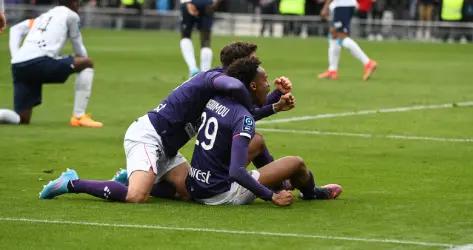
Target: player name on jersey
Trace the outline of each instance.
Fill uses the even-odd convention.
[[[206,108],[213,112],[222,117],[225,117],[228,113],[230,110],[230,109],[216,101],[212,99],[211,98],[207,104],[206,103]]]

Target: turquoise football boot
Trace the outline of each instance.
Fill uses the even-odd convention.
[[[118,182],[126,186],[128,186],[128,181],[127,170],[125,169],[119,169],[116,173],[112,179],[112,181]]]
[[[67,186],[69,182],[70,181],[79,179],[79,177],[76,171],[72,169],[67,169],[66,171],[61,174],[58,178],[54,180],[49,182],[47,185],[43,186],[43,190],[39,193],[39,198],[42,199],[51,199],[59,195],[61,195],[69,192]]]

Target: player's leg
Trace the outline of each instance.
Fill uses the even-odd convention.
[[[73,111],[73,115],[70,120],[70,125],[76,127],[86,127],[99,128],[104,125],[100,122],[94,121],[86,112],[92,89],[94,73],[94,67],[93,62],[90,58],[86,57],[73,57],[73,69],[77,74],[75,84],[74,104]]]
[[[198,73],[200,71],[197,67],[194,51],[194,47],[191,39],[192,31],[196,18],[189,14],[185,5],[181,5],[181,10],[182,17],[181,24],[181,35],[180,46],[181,52],[189,70],[189,75],[192,76]]]
[[[328,50],[328,59],[329,65],[328,70],[318,75],[318,79],[329,79],[334,80],[338,79],[338,69],[339,61],[341,53],[341,46],[340,42],[337,37],[337,30],[341,25],[341,14],[338,7],[333,10],[333,18],[331,22],[331,26],[329,30],[328,41],[329,45]]]
[[[206,14],[200,18],[200,22],[198,23],[198,27],[200,31],[201,49],[200,54],[200,58],[201,64],[200,62],[201,70],[204,71],[204,72],[211,69],[212,59],[213,53],[211,49],[211,30],[213,22],[213,15],[211,14]]]
[[[126,196],[126,201],[134,203],[141,203],[146,202],[149,198],[152,188],[156,179],[156,175],[152,167],[148,171],[144,171],[140,170],[134,171],[131,173],[129,179],[128,192]]]
[[[255,133],[255,135],[250,142],[248,149],[248,164],[252,161],[256,168],[259,168],[264,166],[268,164],[273,161],[274,161],[274,159],[271,154],[270,154],[262,135],[258,133]]]
[[[33,107],[34,107],[42,103],[42,85],[40,81],[42,76],[37,77],[35,73],[35,66],[27,65],[20,66],[16,65],[12,65],[12,73],[14,89],[14,111],[18,116],[10,112],[7,112],[8,120],[16,124],[19,117],[19,124],[29,124],[31,120]]]
[[[51,199],[57,196],[68,193],[85,193],[99,198],[116,201],[126,201],[127,187],[118,182],[112,181],[84,180],[79,178],[79,177],[75,170],[68,169],[61,174],[58,178],[48,183],[39,194],[39,199]]]
[[[190,196],[187,191],[186,186],[186,180],[190,167],[189,163],[183,159],[184,161],[180,163],[173,168],[171,164],[172,169],[167,172],[163,177],[165,181],[162,184],[161,182],[154,186],[151,195],[157,197],[162,197],[166,198],[169,197],[175,197],[184,200],[189,200]],[[171,193],[173,190],[167,187],[165,183],[169,183],[174,187],[174,192],[171,196]],[[171,160],[175,162],[177,160]],[[176,157],[181,157],[180,155]],[[158,186],[161,185],[161,187]]]
[[[306,166],[302,158],[293,156],[288,156],[275,161],[257,170],[260,174],[258,181],[265,186],[272,188],[277,187],[283,180],[290,179],[292,185],[301,191],[302,196],[305,199],[330,199],[335,198],[340,194],[342,190],[340,186],[335,184],[331,184],[321,187],[316,186],[313,174]]]
[[[377,64],[374,60],[370,60],[369,58],[357,43],[352,39],[349,36],[351,19],[355,10],[355,7],[339,7],[334,9],[339,12],[341,25],[336,31],[336,37],[340,42],[341,46],[349,50],[352,55],[357,59],[364,65],[365,69],[363,76],[363,80],[367,80],[375,70],[377,66]]]

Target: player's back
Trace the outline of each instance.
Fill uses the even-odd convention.
[[[12,59],[12,63],[19,63],[43,56],[58,57],[68,37],[68,25],[72,22],[79,24],[79,15],[65,6],[57,6],[44,13],[35,19],[35,21],[24,41],[22,46],[14,56]]]
[[[229,190],[230,186],[233,181],[229,176],[229,168],[231,157],[232,141],[234,136],[242,136],[250,138],[254,135],[254,121],[249,112],[245,107],[228,97],[217,96],[209,100],[201,116],[202,121],[197,136],[191,166],[192,166],[189,174],[191,178],[188,178],[188,188],[191,193],[193,198],[204,199]]]

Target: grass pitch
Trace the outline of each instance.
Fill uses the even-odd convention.
[[[261,124],[256,127],[299,131],[297,132],[262,132],[274,157],[301,155],[316,175],[318,183],[340,183],[346,190],[338,200],[306,202],[298,200],[291,207],[279,208],[260,200],[251,205],[235,207],[230,206],[212,207],[176,201],[153,199],[150,203],[138,205],[107,202],[85,195],[67,195],[46,201],[38,200],[38,193],[46,182],[56,177],[67,167],[74,167],[83,179],[110,179],[118,168],[124,167],[123,137],[129,123],[150,109],[186,78],[187,70],[180,53],[177,34],[162,32],[122,32],[98,30],[84,30],[85,44],[96,65],[94,87],[89,109],[106,126],[102,129],[77,129],[68,126],[73,100],[74,76],[64,85],[46,85],[43,90],[43,104],[34,110],[32,124],[28,126],[0,126],[0,243],[3,249],[86,248],[185,249],[441,249],[473,243],[473,107],[458,107],[360,115],[278,123]],[[359,42],[364,50],[380,64],[379,69],[369,82],[361,82],[362,66],[345,51],[342,55],[338,81],[319,81],[314,76],[326,68],[327,41],[320,39],[270,39],[242,38],[259,44],[258,54],[271,78],[284,74],[292,79],[298,106],[293,111],[277,114],[269,119],[275,119],[379,109],[473,101],[473,85],[470,75],[473,68],[473,45],[430,44],[399,42]],[[6,35],[1,35],[0,41],[0,107],[12,108],[12,88]],[[234,37],[214,37],[214,66],[218,63],[218,50],[227,43],[238,39]],[[181,151],[190,160],[192,153],[192,142]],[[403,136],[394,140],[391,135]]]

